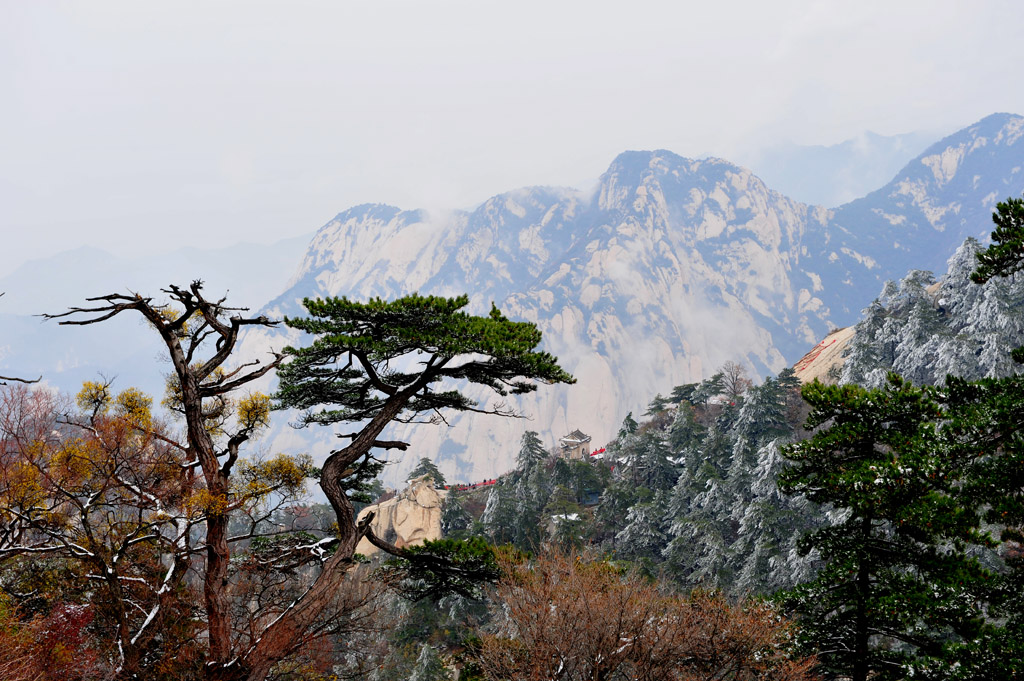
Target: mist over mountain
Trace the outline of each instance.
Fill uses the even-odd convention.
[[[737,160],[743,165],[750,168],[770,186],[784,194],[805,203],[830,207],[835,207],[861,197],[884,185],[908,163],[935,141],[938,135],[922,132],[885,136],[867,131],[855,138],[833,145],[810,145],[780,144],[738,156]]]
[[[163,374],[169,369],[162,344],[140,318],[114,318],[102,324],[80,327],[60,327],[56,321],[43,321],[40,314],[61,312],[73,306],[85,306],[87,297],[130,291],[159,298],[159,290],[172,283],[185,284],[201,278],[211,295],[227,295],[231,304],[256,309],[285,287],[309,242],[309,236],[298,236],[268,245],[245,243],[222,249],[181,248],[132,259],[120,257],[100,249],[83,247],[28,262],[0,280],[0,329],[0,373],[37,377],[41,375],[47,384],[69,392],[76,392],[84,380],[95,380],[99,374],[116,379],[119,386],[133,385],[158,395],[163,391]]]
[[[613,161],[593,193],[535,186],[495,196],[474,210],[437,214],[366,204],[343,211],[317,232],[293,281],[263,312],[276,317],[302,314],[301,299],[308,296],[394,297],[413,292],[441,295],[470,294],[473,311],[484,312],[493,299],[509,317],[535,321],[545,335],[545,345],[580,382],[573,387],[544,388],[516,404],[533,419],[527,422],[475,416],[452,419],[450,427],[394,428],[396,437],[411,439],[415,452],[387,475],[397,480],[419,455],[435,456],[442,471],[452,479],[480,479],[509,468],[515,443],[526,428],[539,431],[547,443],[577,427],[604,443],[627,411],[641,410],[652,393],[708,377],[723,361],[738,360],[760,374],[774,373],[793,362],[832,327],[852,324],[886,279],[900,277],[910,266],[939,269],[966,236],[986,237],[994,202],[1024,191],[1019,161],[1024,117],[998,113],[933,144],[880,189],[833,210],[801,203],[773,190],[750,171],[720,159],[689,160],[667,151],[626,151]],[[270,436],[273,448],[305,446],[321,457],[331,446],[329,434],[290,430],[280,422]],[[245,337],[243,359],[299,339],[285,330],[258,330]]]
[[[931,145],[876,191],[832,209],[793,200],[750,170],[721,159],[688,159],[667,151],[625,151],[613,160],[593,191],[531,186],[497,195],[470,211],[432,212],[366,204],[341,212],[311,237],[291,239],[272,246],[245,245],[213,251],[186,248],[131,262],[96,249],[79,249],[30,263],[0,280],[1,373],[42,377],[51,385],[70,391],[100,374],[159,395],[163,385],[160,343],[138,319],[118,319],[91,327],[61,327],[31,315],[84,304],[87,297],[121,290],[155,295],[166,284],[203,278],[211,295],[227,291],[229,303],[247,306],[275,317],[302,314],[301,299],[307,296],[394,297],[407,293],[471,296],[471,311],[484,314],[494,300],[510,318],[534,320],[544,333],[544,343],[580,381],[573,387],[544,388],[514,405],[531,420],[456,417],[449,426],[396,427],[395,437],[410,438],[418,454],[433,456],[450,479],[481,479],[510,468],[514,444],[526,428],[540,432],[548,445],[578,427],[600,444],[610,438],[626,411],[642,412],[651,394],[707,377],[726,360],[739,361],[763,376],[792,364],[832,327],[852,324],[886,280],[899,278],[911,267],[939,271],[965,237],[987,238],[994,203],[1024,191],[1021,166],[1024,117],[996,113]],[[274,449],[325,454],[332,445],[330,433],[292,429],[278,417],[266,445]],[[283,328],[248,333],[239,360],[251,359],[301,339]],[[388,469],[388,480],[399,480],[418,455]],[[894,154],[892,141],[876,141],[882,152]]]

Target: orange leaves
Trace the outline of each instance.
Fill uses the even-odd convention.
[[[214,494],[205,489],[197,489],[185,497],[183,504],[187,516],[194,520],[204,517],[216,517],[224,515],[229,510],[229,502],[226,494]]]
[[[688,595],[672,593],[632,572],[624,573],[608,562],[593,562],[556,554],[538,557],[529,564],[505,563],[506,575],[497,588],[498,602],[507,618],[502,633],[483,637],[478,660],[486,678],[535,680],[555,678],[637,678],[685,681],[711,678],[796,680],[810,678],[811,661],[790,657],[794,631],[770,606],[760,603],[735,606],[715,592],[698,591]]]
[[[5,468],[4,472],[3,489],[0,498],[1,506],[22,509],[32,509],[40,506],[45,498],[45,492],[43,487],[44,479],[38,468],[27,462],[18,461]]]
[[[136,388],[129,387],[114,396],[111,391],[109,382],[86,381],[74,400],[79,408],[93,419],[107,414],[112,406],[116,416],[124,419],[135,428],[146,430],[152,426],[152,398]]]

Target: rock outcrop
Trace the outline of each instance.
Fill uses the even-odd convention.
[[[376,535],[401,548],[441,538],[441,518],[442,506],[446,491],[434,489],[432,477],[424,476],[411,480],[407,487],[392,498],[365,508],[358,514],[360,520],[371,512],[376,514],[370,525]],[[368,556],[380,550],[364,538],[358,544],[356,552]]]
[[[793,367],[796,375],[802,383],[809,383],[816,379],[827,384],[836,384],[845,359],[844,354],[854,336],[854,326],[832,331],[818,344],[809,352],[802,357]]]

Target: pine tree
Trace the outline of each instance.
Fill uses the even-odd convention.
[[[880,297],[866,310],[864,319],[857,325],[839,381],[871,387],[881,387],[888,372],[893,371],[918,384],[940,384],[949,375],[972,380],[984,377],[1003,377],[1020,371],[1011,358],[1010,349],[1024,343],[1024,317],[1017,312],[1024,304],[1024,280],[1018,276],[989,278],[980,286],[972,283],[980,245],[969,237],[949,259],[947,273],[937,285],[928,272],[912,271],[899,282],[887,282]]]
[[[675,483],[678,477],[678,470],[673,460],[671,451],[659,432],[649,429],[637,438],[631,455],[624,463],[622,475],[630,479],[633,484],[649,489],[653,492],[670,489]]]
[[[984,509],[987,521],[1002,528],[1003,553],[1007,568],[989,589],[981,591],[995,620],[988,624],[983,636],[949,645],[950,677],[958,678],[1018,679],[1024,666],[1024,608],[1020,596],[1024,586],[1024,441],[1022,430],[1021,405],[1024,401],[1024,381],[1019,364],[1024,362],[1020,335],[1011,356],[1018,365],[1001,371],[1001,378],[989,377],[973,382],[958,378],[947,378],[945,396],[950,414],[943,430],[955,452],[972,463],[962,497]],[[1001,315],[986,315],[997,327],[1001,325],[1016,330],[1024,321],[1019,304],[1003,307],[1014,296],[1008,292],[1020,290],[1020,272],[1024,267],[1024,201],[1012,198],[998,204],[993,219],[997,227],[992,235],[993,245],[977,252],[977,269],[969,276],[1000,309]]]
[[[730,547],[735,539],[736,524],[731,517],[736,495],[729,483],[728,474],[733,446],[733,442],[727,431],[723,431],[717,422],[708,430],[700,448],[683,463],[683,470],[669,496],[664,520],[668,528],[669,542],[662,553],[668,564],[668,568],[682,583],[727,589],[733,580],[729,569]]]
[[[703,381],[695,387],[690,396],[690,402],[696,405],[706,405],[712,398],[723,394],[725,388],[723,372],[718,372],[710,378]]]
[[[790,427],[786,420],[784,395],[778,382],[770,376],[759,386],[750,388],[738,414],[736,423],[731,432],[734,442],[728,476],[736,490],[749,489],[749,476],[753,474],[757,464],[757,452],[767,441],[790,434]],[[748,501],[751,497],[746,493],[741,501]]]
[[[632,412],[629,412],[623,422],[618,433],[617,438],[621,440],[628,436],[636,433],[639,427],[639,425],[633,417]]]
[[[516,464],[519,471],[526,472],[530,471],[535,465],[547,459],[548,455],[538,434],[534,431],[527,430],[523,435],[521,441],[520,449],[517,455]]]
[[[560,485],[553,490],[550,498],[543,511],[544,519],[549,519],[553,527],[553,541],[561,550],[570,551],[583,545],[586,524],[582,506],[576,501],[574,493],[567,487]]]
[[[543,510],[549,499],[552,492],[552,484],[549,476],[543,466],[534,466],[528,473],[521,475],[514,485],[513,490],[515,521],[510,542],[522,550],[535,551],[540,547],[546,538],[545,533],[546,521]]]
[[[435,649],[430,644],[421,644],[420,653],[417,659],[414,667],[409,677],[409,681],[449,681],[452,677],[450,672],[445,666]]]
[[[671,401],[663,396],[659,393],[652,400],[649,404],[647,410],[644,414],[646,416],[653,416],[662,412],[669,408],[671,405]]]
[[[967,557],[964,542],[975,535],[978,517],[962,508],[953,493],[963,476],[963,462],[941,448],[936,424],[944,415],[929,389],[914,388],[893,374],[885,389],[869,390],[855,386],[825,386],[815,381],[802,391],[812,410],[805,428],[818,429],[813,437],[786,447],[785,456],[797,465],[782,472],[779,486],[788,493],[802,493],[815,503],[830,504],[844,511],[843,521],[810,533],[801,542],[802,551],[816,550],[826,564],[815,580],[792,591],[787,601],[804,621],[804,635],[816,644],[827,668],[863,681],[871,674],[888,679],[940,652],[944,639],[973,637],[978,631],[978,612],[972,599],[964,599],[964,582],[974,583],[986,576],[976,560]]]
[[[643,559],[661,561],[661,552],[666,542],[666,535],[662,528],[661,516],[665,503],[665,492],[660,492],[648,503],[634,505],[627,513],[626,525],[616,536],[616,547],[621,555],[636,560]]]
[[[408,481],[424,476],[429,476],[433,481],[434,487],[442,488],[447,484],[444,476],[429,458],[423,456],[418,464],[409,474],[406,479]]]
[[[1004,202],[997,203],[993,218],[996,228],[991,234],[993,245],[978,255],[978,267],[972,279],[975,283],[983,284],[995,277],[1009,277],[1024,269],[1024,198],[1009,198]]]
[[[677,409],[675,416],[668,432],[668,444],[673,453],[678,457],[686,450],[698,446],[705,434],[705,428],[698,422],[695,408],[687,401],[681,401]]]
[[[628,480],[616,479],[609,484],[601,494],[594,516],[593,534],[596,540],[606,544],[607,548],[614,548],[615,536],[626,526],[626,519],[630,508],[638,503],[650,500],[652,494],[647,488],[640,489],[630,484]]]
[[[773,439],[758,450],[755,464],[749,478],[750,501],[739,508],[737,538],[731,549],[736,577],[733,590],[737,595],[770,594],[812,580],[816,572],[817,552],[802,556],[797,547],[802,535],[820,526],[823,510],[810,502],[802,495],[786,495],[779,490],[777,480],[782,471],[789,465],[782,455],[778,439]]]
[[[876,298],[862,313],[864,318],[855,326],[855,334],[850,344],[840,375],[839,383],[852,383],[868,387],[881,386],[881,380],[892,367],[892,343],[881,339],[887,311],[881,300]]]
[[[489,490],[484,511],[481,516],[481,522],[488,536],[497,544],[512,543],[515,539],[517,534],[518,520],[516,512],[516,501],[510,487],[500,481]]]
[[[443,537],[462,538],[473,523],[473,519],[463,506],[457,493],[451,492],[445,498],[442,506],[441,521],[441,529]]]
[[[688,384],[684,384],[674,387],[670,396],[671,401],[677,405],[682,402],[691,402],[694,390],[698,387],[699,383],[690,383]]]

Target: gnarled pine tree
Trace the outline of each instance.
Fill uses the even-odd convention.
[[[534,392],[539,383],[574,383],[574,378],[558,366],[555,356],[536,349],[542,337],[535,324],[509,321],[494,305],[486,318],[465,313],[468,297],[445,298],[413,294],[393,301],[375,299],[362,303],[343,298],[303,301],[310,317],[286,320],[287,325],[315,336],[309,347],[284,349],[291,360],[279,369],[280,387],[276,397],[278,407],[302,410],[301,423],[327,425],[356,422],[362,425],[358,430],[338,436],[351,442],[328,456],[322,467],[320,484],[337,516],[339,532],[338,547],[309,593],[286,612],[264,633],[267,639],[291,638],[303,630],[314,614],[307,605],[328,597],[339,585],[362,536],[381,549],[405,560],[409,574],[441,584],[473,579],[473,566],[464,564],[453,551],[451,561],[437,560],[437,556],[402,550],[374,535],[367,516],[357,525],[351,495],[360,489],[379,464],[374,451],[392,449],[407,450],[406,442],[379,439],[385,428],[393,422],[419,422],[428,414],[441,421],[446,410],[516,416],[515,412],[504,404],[491,407],[481,405],[455,387],[461,382],[486,388],[501,396]],[[266,661],[252,658],[253,669],[266,667]],[[480,576],[490,577],[487,569]]]
[[[280,365],[287,355],[293,359],[281,367],[278,406],[303,409],[305,423],[360,422],[358,431],[343,436],[351,443],[327,457],[319,481],[338,519],[338,538],[315,542],[320,571],[305,590],[292,601],[249,622],[252,635],[238,636],[238,622],[233,622],[230,583],[229,513],[205,513],[204,611],[208,649],[203,674],[209,680],[265,679],[277,663],[298,651],[311,635],[322,633],[324,615],[346,590],[356,545],[362,536],[405,561],[400,567],[442,589],[494,575],[488,564],[480,568],[477,554],[462,561],[458,550],[443,553],[402,550],[372,535],[367,517],[357,525],[352,503],[379,465],[372,453],[378,448],[405,450],[407,443],[378,439],[392,421],[409,422],[429,413],[443,420],[443,409],[514,415],[506,406],[482,407],[455,387],[459,382],[480,385],[502,395],[527,393],[536,389],[537,383],[574,382],[550,354],[535,350],[542,336],[533,324],[511,322],[494,307],[486,318],[465,314],[466,296],[450,299],[414,295],[391,302],[376,299],[364,304],[342,299],[305,302],[311,317],[287,322],[317,337],[308,348],[289,348],[266,363],[229,367],[240,330],[247,325],[274,326],[266,317],[245,318],[219,301],[205,299],[200,281],[185,289],[173,285],[165,290],[172,303],[166,306],[135,294],[113,294],[91,299],[96,304],[51,316],[66,324],[95,324],[131,310],[142,315],[163,339],[173,365],[168,404],[185,418],[186,430],[182,467],[203,473],[205,492],[211,500],[224,499],[228,509],[236,492],[240,448],[266,420],[265,412],[245,418],[239,407],[236,429],[227,433],[218,420],[228,395]]]

